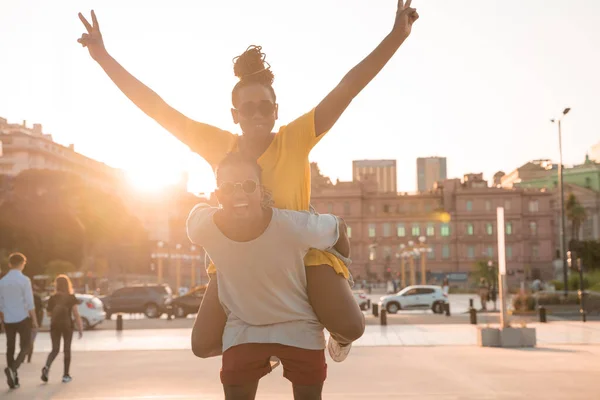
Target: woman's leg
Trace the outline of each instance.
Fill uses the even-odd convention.
[[[216,275],[210,275],[210,280],[194,324],[191,340],[193,353],[198,357],[203,358],[207,358],[217,356],[222,354],[222,339],[227,317],[219,301],[218,292],[217,279]]]
[[[73,333],[73,329],[69,328],[63,329],[64,347],[63,349],[64,353],[64,376],[70,375],[69,374],[71,359],[71,348]]]
[[[347,280],[336,272],[330,265],[306,266],[308,298],[319,320],[337,342],[342,345],[349,344],[362,336],[365,328],[365,321],[364,316],[355,299]]]
[[[52,345],[52,349],[51,352],[48,356],[46,363],[46,368],[48,368],[49,369],[60,350],[60,346],[61,332],[59,329],[55,328],[51,328],[50,333]]]
[[[225,400],[254,400],[256,396],[259,381],[251,383],[242,385],[223,385],[224,388]]]
[[[294,400],[322,400],[322,394],[323,384],[319,384],[321,385],[307,386],[293,385],[293,390]]]

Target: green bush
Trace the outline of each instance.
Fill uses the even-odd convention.
[[[544,293],[537,296],[537,300],[539,305],[549,306],[554,305],[575,305],[579,304],[579,299],[578,294],[574,293],[569,293],[566,299],[562,293]]]
[[[580,285],[579,276],[578,274],[571,274],[568,281],[569,290],[571,290],[576,291],[580,289]],[[584,289],[588,289],[590,286],[590,282],[587,276],[584,275],[583,280]]]
[[[517,311],[531,311],[535,310],[536,303],[536,299],[530,294],[518,294],[512,298],[513,309]]]

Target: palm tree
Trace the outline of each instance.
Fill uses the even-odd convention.
[[[581,204],[573,193],[570,193],[567,200],[565,207],[566,215],[571,224],[571,242],[575,243],[579,243],[579,232],[582,225],[585,221],[587,217],[585,209]]]

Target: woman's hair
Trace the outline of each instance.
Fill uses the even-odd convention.
[[[56,277],[55,282],[55,293],[72,294],[73,294],[73,290],[71,281],[67,275],[61,274]]]
[[[253,169],[257,173],[259,184],[262,180],[262,168],[258,165],[257,161],[238,152],[229,152],[224,158],[218,165],[215,173],[218,184],[221,180],[219,176],[221,168],[234,167],[240,167]]]
[[[234,86],[232,93],[232,103],[234,107],[238,107],[238,92],[242,87],[253,84],[260,84],[267,88],[271,93],[273,97],[273,101],[276,102],[276,97],[275,92],[272,86],[274,79],[274,75],[270,68],[270,64],[265,61],[266,56],[262,51],[262,46],[250,45],[245,52],[233,59],[234,69],[235,76],[239,78],[239,82]]]

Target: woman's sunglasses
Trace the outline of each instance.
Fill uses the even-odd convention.
[[[271,116],[274,112],[276,106],[271,101],[267,100],[263,100],[257,103],[253,102],[246,102],[241,105],[237,110],[242,116],[246,118],[250,118],[254,117],[257,112],[263,117],[267,117]]]
[[[228,196],[233,195],[238,187],[239,188],[242,189],[245,194],[251,194],[255,192],[258,186],[256,182],[251,180],[247,180],[241,183],[237,182],[236,183],[232,182],[224,182],[219,186],[219,190],[223,195]]]

